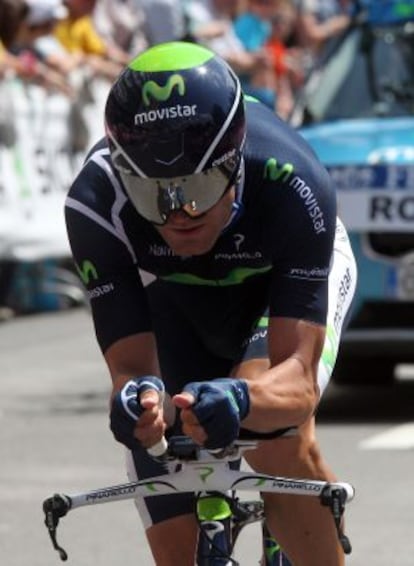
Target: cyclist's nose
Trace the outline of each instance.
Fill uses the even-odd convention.
[[[167,221],[167,223],[171,225],[182,225],[186,224],[189,220],[188,216],[185,214],[183,210],[177,210],[170,212]]]
[[[176,210],[171,212],[168,217],[167,223],[171,226],[176,226],[178,227],[187,226],[193,222],[196,216],[193,218],[186,213],[184,209],[179,209],[181,210]]]

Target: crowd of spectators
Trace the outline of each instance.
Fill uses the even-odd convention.
[[[14,77],[61,94],[73,103],[74,109],[79,104],[81,91],[87,81],[102,80],[107,82],[108,87],[127,62],[150,45],[166,41],[179,40],[191,41],[203,44],[220,54],[233,68],[240,77],[245,93],[258,98],[283,118],[287,118],[292,109],[295,93],[301,85],[324,44],[345,30],[349,24],[354,1],[346,0],[0,0],[0,90],[5,78]],[[13,263],[0,259],[0,320],[13,273]],[[7,143],[5,130],[0,127],[0,145]],[[4,100],[0,106],[0,114],[7,115],[7,107]]]
[[[289,114],[294,93],[324,43],[344,30],[349,25],[353,2],[349,0],[0,0],[0,76],[13,73],[26,80],[39,82],[47,88],[57,89],[69,96],[77,96],[70,79],[72,71],[79,68],[87,69],[90,75],[113,80],[128,60],[150,45],[164,41],[186,39],[204,44],[224,57],[240,76],[246,92],[257,97],[283,117]]]

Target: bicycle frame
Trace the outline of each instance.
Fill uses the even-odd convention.
[[[46,499],[43,504],[46,525],[54,547],[59,553],[62,560],[67,560],[67,553],[57,544],[56,533],[59,520],[71,510],[81,507],[141,497],[187,492],[198,494],[208,492],[216,492],[221,493],[250,491],[297,495],[311,497],[318,497],[322,504],[330,508],[345,553],[352,552],[348,538],[340,532],[340,524],[346,503],[354,498],[354,489],[349,483],[288,478],[230,469],[227,463],[239,460],[245,451],[255,449],[257,442],[239,440],[231,447],[218,454],[213,454],[201,448],[186,437],[174,437],[170,439],[168,452],[164,457],[165,461],[181,465],[181,469],[175,472],[139,481],[105,487],[72,495],[56,494]]]
[[[262,566],[292,566],[277,542],[268,530],[265,523],[264,504],[263,500],[241,500],[233,493],[229,495],[223,493],[207,492],[197,500],[197,517],[199,521],[199,528],[200,532],[197,549],[197,566],[239,566],[239,563],[232,558],[234,548],[241,532],[245,526],[260,521],[262,533]]]

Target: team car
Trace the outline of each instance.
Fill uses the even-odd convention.
[[[356,294],[352,311],[340,351],[334,376],[338,381],[357,382],[384,382],[394,378],[396,364],[414,362],[414,50],[414,2],[385,2],[382,9],[360,15],[349,29],[328,51],[310,75],[297,99],[291,121],[311,145],[332,176],[338,195],[338,212],[349,232],[357,261],[359,274]],[[395,11],[385,11],[385,4]],[[348,292],[344,281],[343,292]]]

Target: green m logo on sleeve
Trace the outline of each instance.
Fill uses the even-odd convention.
[[[165,101],[169,99],[174,89],[177,88],[179,95],[182,96],[185,94],[185,86],[184,79],[178,74],[174,74],[168,78],[168,80],[164,86],[161,86],[152,80],[148,81],[143,85],[143,89],[142,93],[143,99],[145,106],[150,106],[150,95],[158,101]]]
[[[266,163],[264,169],[264,178],[276,181],[281,178],[283,181],[287,181],[295,169],[291,163],[279,164],[275,158],[269,158]]]
[[[80,266],[76,264],[77,270],[82,281],[86,285],[88,285],[92,279],[97,281],[98,277],[98,274],[96,269],[92,262],[88,260],[84,260]]]

